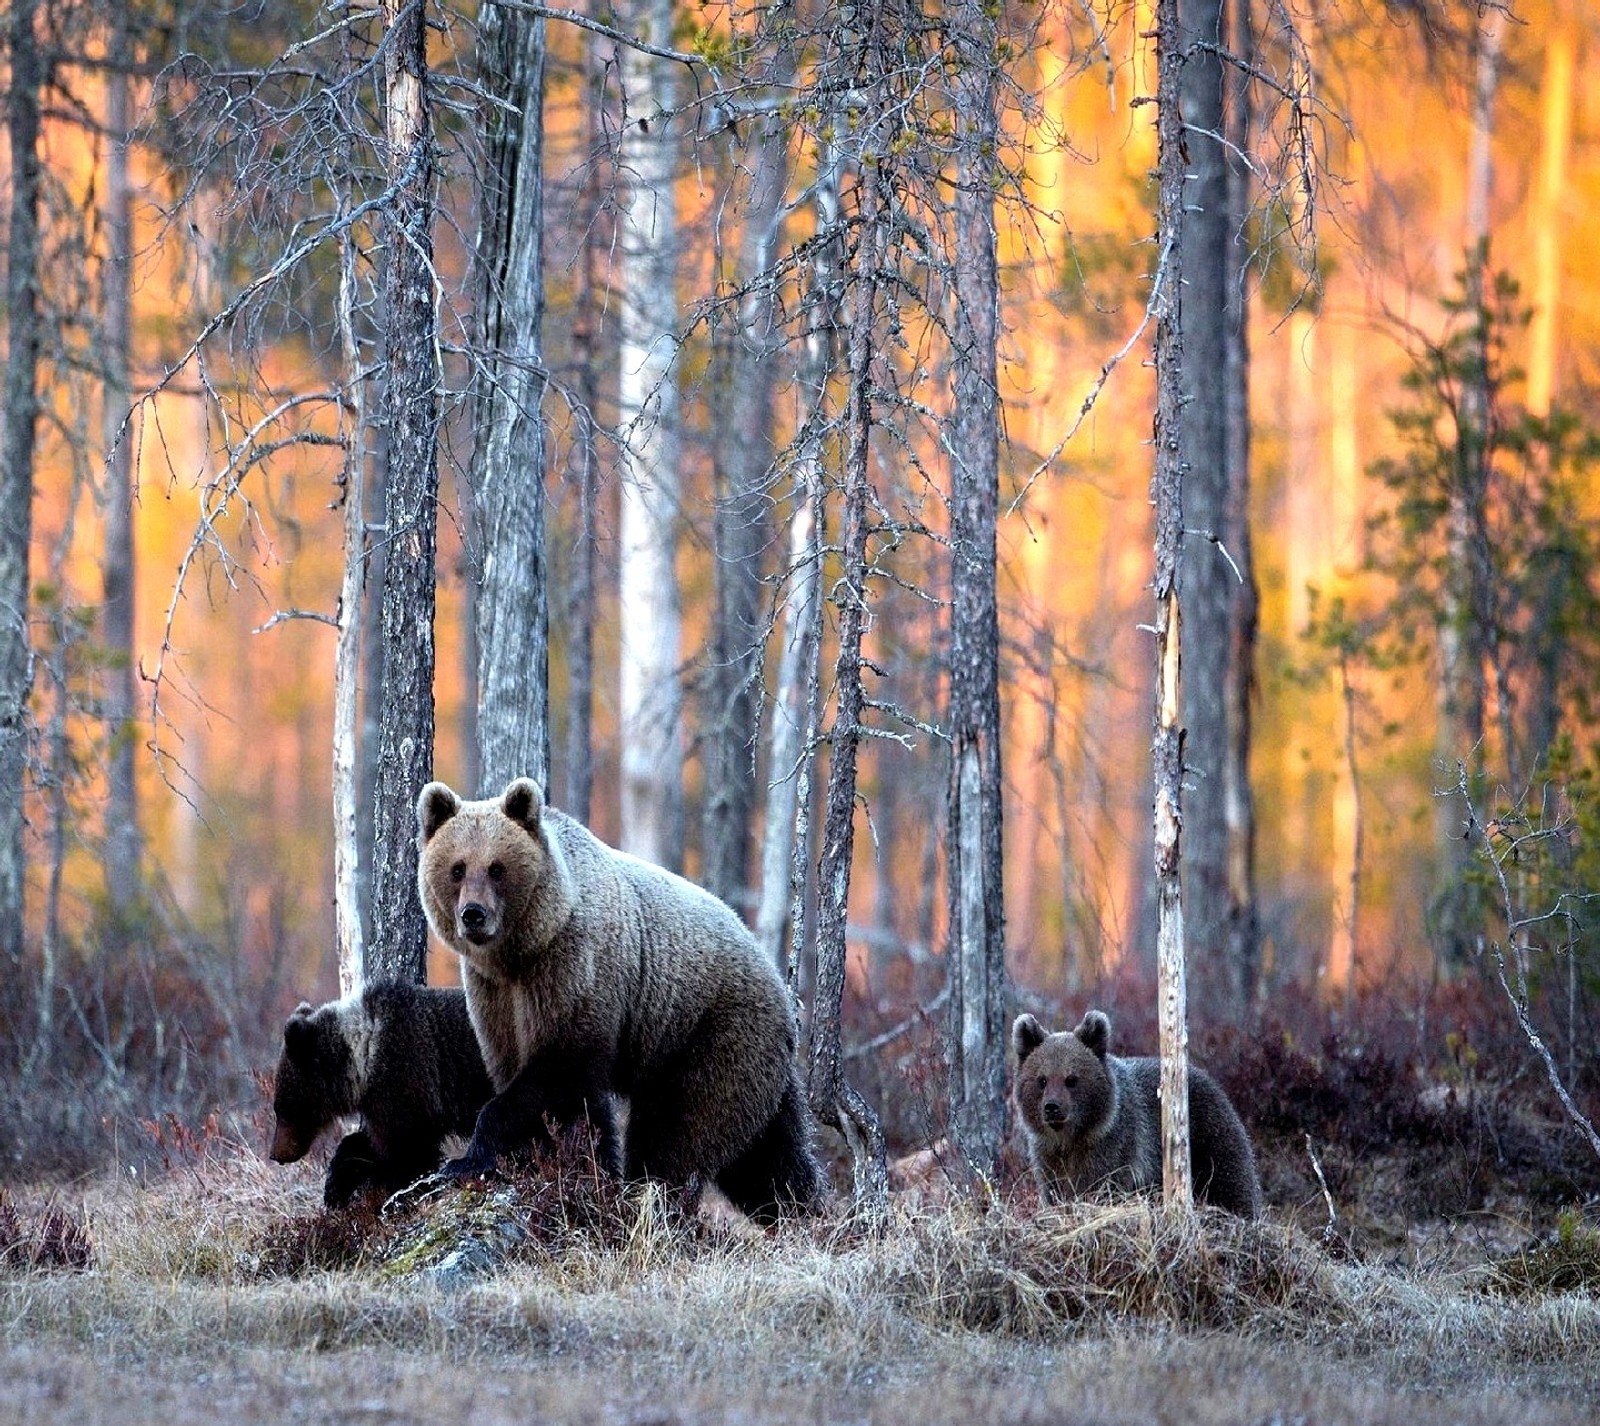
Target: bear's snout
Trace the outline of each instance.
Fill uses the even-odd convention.
[[[473,944],[482,944],[492,938],[497,928],[497,919],[490,908],[477,901],[468,901],[459,906],[457,919],[461,935]]]
[[[1040,1108],[1041,1117],[1046,1125],[1056,1130],[1066,1125],[1068,1116],[1065,1105],[1058,1099],[1051,1097],[1042,1101]]]
[[[279,1118],[276,1122],[270,1155],[273,1162],[284,1163],[296,1162],[305,1155],[309,1146],[303,1143],[301,1137],[289,1123]]]

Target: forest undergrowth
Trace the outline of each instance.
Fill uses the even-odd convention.
[[[1252,1420],[1405,1422],[1590,1421],[1600,1406],[1600,1170],[1484,1007],[1434,997],[1423,1009],[1270,1019],[1249,1035],[1199,1030],[1194,1047],[1239,1102],[1257,1145],[1269,1209],[1254,1225],[1211,1211],[1187,1219],[1144,1199],[1043,1208],[1014,1150],[978,1197],[957,1189],[941,1144],[931,1026],[915,1026],[851,1063],[878,1098],[902,1154],[888,1221],[873,1227],[848,1218],[843,1191],[822,1218],[763,1232],[713,1200],[689,1217],[672,1195],[617,1186],[578,1150],[486,1185],[438,1192],[405,1209],[324,1212],[319,1187],[328,1148],[287,1169],[266,1162],[266,1082],[252,1103],[189,1121],[173,1114],[122,1130],[120,1160],[72,1181],[15,1175],[0,1195],[0,1416],[29,1421],[161,1420],[432,1419],[470,1408],[475,1420],[816,1421]],[[1135,995],[1112,986],[1100,992],[1130,1053],[1146,1042]],[[1038,1007],[1060,1023],[1067,1007]]]

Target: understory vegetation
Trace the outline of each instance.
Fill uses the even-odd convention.
[[[863,1056],[903,1151],[887,1223],[853,1222],[843,1204],[816,1221],[762,1232],[714,1200],[690,1216],[672,1194],[617,1186],[580,1149],[487,1185],[425,1193],[414,1203],[327,1213],[319,1205],[324,1150],[290,1169],[265,1162],[266,1099],[189,1124],[174,1117],[144,1125],[114,1168],[71,1183],[10,1188],[0,1200],[0,1411],[27,1420],[275,1420],[305,1410],[342,1420],[471,1413],[475,1421],[562,1419],[629,1422],[875,1420],[1271,1420],[1396,1422],[1589,1421],[1600,1404],[1600,1169],[1486,1002],[1461,984],[1343,1022],[1312,1003],[1251,1033],[1203,1031],[1193,1046],[1239,1103],[1257,1144],[1269,1210],[1253,1225],[1210,1210],[1186,1219],[1144,1199],[1044,1208],[1014,1153],[987,1189],[969,1195],[942,1161],[932,1043],[924,1026],[882,1038]],[[1149,1043],[1128,987],[1101,987],[1128,1050]],[[1592,1065],[1576,1081],[1592,1095]]]

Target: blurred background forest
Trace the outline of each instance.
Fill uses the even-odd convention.
[[[246,1099],[294,1002],[336,994],[334,678],[349,482],[361,482],[380,532],[385,433],[372,420],[382,280],[382,34],[375,6],[11,1],[7,8],[9,261],[6,518],[27,507],[25,914],[3,1002],[8,1167],[79,1169],[130,1123]],[[1491,944],[1519,948],[1538,1025],[1585,1103],[1600,957],[1587,910],[1600,885],[1593,678],[1599,633],[1600,250],[1587,220],[1600,188],[1600,33],[1581,0],[1520,0],[1506,11],[1458,0],[1254,0],[1249,195],[1230,239],[1248,309],[1248,550],[1227,549],[1258,594],[1249,694],[1254,938],[1243,1010],[1213,986],[1224,937],[1191,934],[1200,1042],[1265,1015],[1369,1018],[1460,1066],[1471,1015],[1516,1028],[1493,983]],[[742,97],[765,13],[712,3],[602,7],[545,22],[541,346],[551,801],[625,844],[625,647],[644,619],[667,613],[670,766],[660,853],[757,920],[775,719],[806,413],[801,343],[776,332],[797,310],[829,137],[805,83],[806,43]],[[1094,994],[1147,1051],[1153,966],[1150,280],[1156,267],[1152,7],[1143,0],[1008,6],[1001,97],[998,571],[1006,968],[1019,1003],[1078,1008]],[[865,642],[878,735],[863,739],[848,928],[847,1057],[925,1041],[946,965],[948,507],[936,477],[952,370],[927,303],[888,310],[905,419],[875,450],[875,576]],[[475,436],[483,429],[473,387],[478,184],[489,165],[474,4],[427,8],[437,144],[433,268],[441,389],[435,774],[462,789],[479,784]],[[644,403],[670,406],[675,450],[647,444],[628,383],[629,191],[643,182],[625,135],[644,81],[612,26],[696,59],[665,64],[675,165],[654,196],[674,210],[676,246],[643,282],[667,303],[652,347],[672,352]],[[17,485],[18,173],[24,62],[38,98],[37,375],[30,485]],[[636,463],[671,462],[670,539],[642,604],[624,605],[630,442]],[[361,604],[356,849],[369,859],[379,743],[378,603],[370,579]],[[836,619],[825,620],[821,696],[829,697]],[[342,310],[366,376],[351,384]],[[1222,799],[1202,776],[1185,791],[1193,805]],[[750,789],[729,813],[730,759]],[[730,585],[755,575],[742,615]]]

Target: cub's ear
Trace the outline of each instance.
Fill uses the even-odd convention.
[[[314,1042],[315,1034],[309,1005],[304,1004],[286,1021],[284,1029],[284,1043],[287,1050],[293,1055],[300,1055],[310,1049]]]
[[[422,791],[417,802],[417,814],[421,843],[424,847],[443,825],[458,813],[462,805],[460,799],[451,788],[440,782],[430,782]]]
[[[1012,1027],[1012,1043],[1018,1065],[1047,1038],[1047,1033],[1032,1014],[1025,1013],[1018,1016]]]
[[[1108,1050],[1111,1025],[1107,1014],[1097,1010],[1090,1010],[1086,1014],[1074,1033],[1086,1047],[1098,1056],[1103,1058]]]
[[[533,836],[538,836],[543,802],[543,794],[538,784],[530,778],[517,778],[507,786],[501,799],[501,810],[506,817],[522,826]]]

